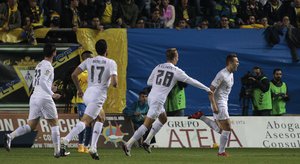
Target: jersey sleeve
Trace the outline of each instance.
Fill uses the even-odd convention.
[[[81,63],[78,67],[83,71],[87,70],[87,63],[90,59],[89,58],[87,59]]]
[[[208,92],[211,90],[206,86],[200,82],[190,77],[182,70],[178,68],[177,72],[176,73],[176,79],[179,81],[187,83],[193,86],[204,90]]]
[[[110,75],[117,75],[117,65],[115,61],[114,60],[110,60],[112,61],[110,65]]]
[[[153,84],[154,77],[156,70],[156,66],[152,71],[147,81],[147,85],[150,86],[154,85]]]
[[[221,73],[222,72],[219,72],[214,79],[211,84],[213,87],[218,88],[220,84],[221,84],[224,79]]]

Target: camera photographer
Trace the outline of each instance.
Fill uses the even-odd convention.
[[[287,100],[288,102],[289,100],[288,92],[287,90],[287,86],[285,82],[282,82],[282,71],[280,68],[276,68],[273,72],[273,79],[270,83],[270,87],[272,99],[272,110],[271,115],[276,116],[280,116],[286,113],[286,108],[285,108]]]
[[[259,67],[257,66],[253,68],[253,76],[247,78],[253,82],[252,103],[253,107],[253,115],[256,116],[269,116],[271,115],[272,105],[272,101],[270,87],[270,83],[268,79],[263,73],[262,69]]]

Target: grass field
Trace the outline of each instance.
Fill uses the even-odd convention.
[[[0,164],[75,164],[104,163],[110,164],[112,163],[123,164],[142,163],[165,164],[169,163],[176,164],[199,163],[206,164],[217,163],[244,164],[248,163],[255,164],[259,163],[266,164],[300,164],[300,149],[227,149],[227,152],[230,153],[230,157],[226,158],[216,156],[217,150],[215,149],[153,149],[151,154],[146,153],[143,149],[136,148],[131,151],[132,157],[126,157],[121,149],[99,149],[100,157],[100,161],[92,160],[88,154],[77,153],[75,149],[68,149],[71,153],[70,156],[57,159],[52,156],[54,150],[48,149],[13,148],[11,152],[7,152],[2,148],[0,151]]]

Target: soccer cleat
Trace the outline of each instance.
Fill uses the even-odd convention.
[[[54,156],[56,158],[60,158],[61,155],[59,151],[58,153],[55,153]]]
[[[100,159],[96,149],[91,149],[93,148],[89,149],[89,154],[91,155],[92,159],[97,160],[99,160]]]
[[[83,144],[78,144],[78,152],[80,153],[84,153],[85,152],[85,148],[84,148]]]
[[[68,143],[65,139],[65,138],[62,137],[61,140],[60,152],[60,156],[64,157],[70,154],[69,152],[66,152],[66,150]]]
[[[147,151],[149,153],[151,153],[151,150],[150,145],[144,142],[142,145],[142,146],[146,152]]]
[[[126,156],[131,156],[130,151],[124,143],[122,146],[122,148]]]
[[[8,152],[9,150],[10,152],[11,146],[11,144],[12,140],[10,135],[9,134],[5,134],[4,137],[4,146]]]
[[[218,153],[217,156],[222,157],[229,157],[229,154],[225,152],[221,153]]]
[[[89,153],[89,148],[88,147],[84,147],[84,153]]]
[[[200,117],[204,115],[204,113],[200,111],[197,112],[189,116],[188,119],[200,119]]]

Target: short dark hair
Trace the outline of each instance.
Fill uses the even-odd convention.
[[[257,69],[261,70],[262,69],[258,66],[254,66],[253,69]]]
[[[229,53],[231,54],[227,55],[226,60],[226,66],[229,62],[233,62],[233,59],[236,58],[237,58],[237,54],[235,53]]]
[[[274,76],[277,71],[281,71],[283,70],[279,68],[275,68],[273,71],[273,74]]]
[[[90,51],[84,51],[81,55],[82,60],[84,60],[88,58],[91,58],[92,56],[92,52]]]
[[[55,44],[51,43],[46,43],[44,46],[43,52],[45,57],[50,57],[54,54],[52,53],[56,51],[56,47]]]
[[[95,44],[96,52],[99,54],[97,55],[104,56],[105,52],[106,54],[107,48],[107,44],[105,40],[103,39],[99,39],[101,40],[97,41],[96,46]]]
[[[167,61],[170,61],[174,59],[175,58],[175,54],[177,53],[174,53],[178,51],[177,50],[176,48],[169,48],[168,50],[167,48],[166,55]]]
[[[143,91],[140,91],[139,94],[139,96],[143,94],[143,95],[147,95],[147,92]]]

